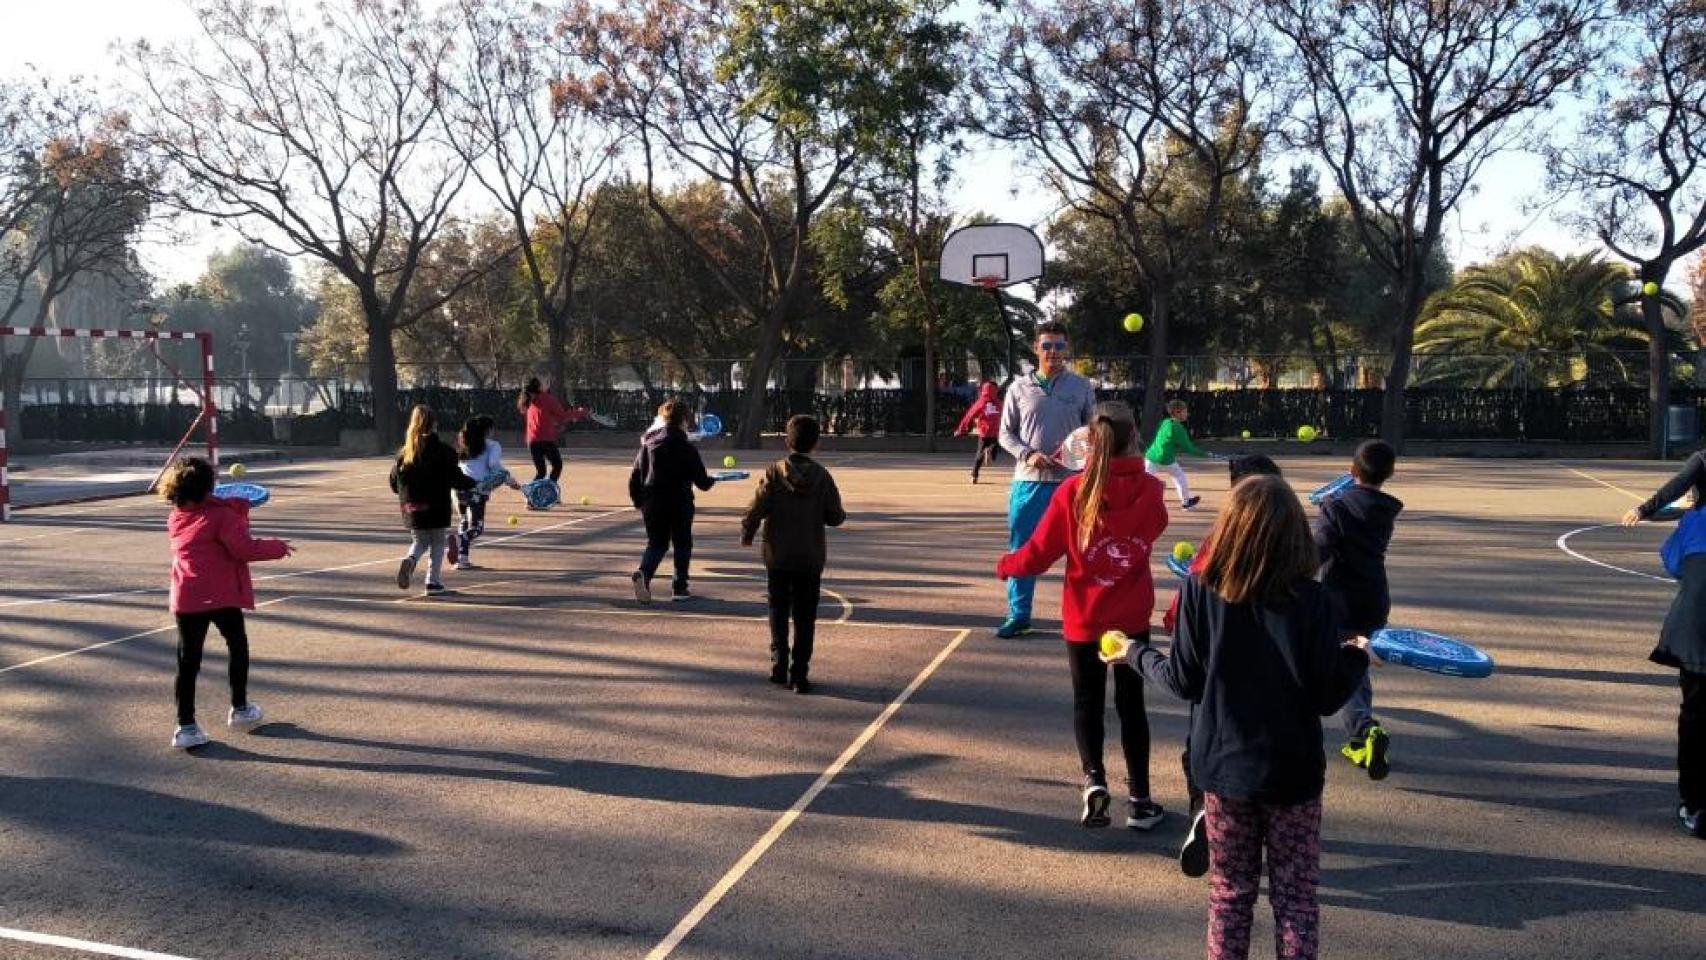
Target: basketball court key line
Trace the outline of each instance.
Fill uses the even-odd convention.
[[[1592,531],[1620,527],[1619,523],[1590,525],[1569,531],[1557,538],[1555,545],[1566,554],[1578,560],[1606,569],[1637,577],[1669,584],[1676,584],[1675,579],[1630,569],[1605,562],[1578,552],[1569,545],[1568,540],[1575,535]]]
[[[920,672],[807,789],[678,923],[653,950],[646,955],[646,960],[665,960],[687,937],[798,819],[832,781],[857,755],[970,634],[970,629],[961,629]]]

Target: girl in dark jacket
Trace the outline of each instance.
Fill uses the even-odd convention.
[[[452,490],[471,490],[477,483],[462,471],[455,451],[437,437],[434,413],[425,406],[416,406],[412,410],[404,442],[390,474],[390,488],[398,495],[406,524],[413,536],[410,552],[400,561],[396,581],[400,589],[409,589],[417,563],[424,553],[429,559],[426,587],[428,594],[443,592],[442,567],[452,515]]]
[[[637,570],[630,575],[636,600],[644,605],[651,602],[650,582],[667,551],[674,550],[673,602],[691,600],[688,581],[692,547],[692,525],[695,511],[693,487],[708,491],[713,484],[697,449],[686,436],[692,421],[691,412],[684,401],[668,400],[658,410],[659,422],[645,432],[629,478],[630,501],[643,515],[648,542]]]
[[[1706,757],[1706,552],[1683,556],[1677,576],[1679,588],[1664,621],[1659,641],[1649,658],[1653,662],[1679,670],[1682,701],[1678,724],[1679,817],[1684,829],[1696,837],[1706,838]],[[1695,452],[1680,471],[1650,499],[1626,513],[1622,522],[1628,526],[1653,517],[1658,511],[1688,493],[1693,493],[1692,511],[1706,506],[1706,453]]]
[[[1366,637],[1341,644],[1327,591],[1313,580],[1318,558],[1300,502],[1281,478],[1255,475],[1236,484],[1207,538],[1215,547],[1203,570],[1184,583],[1170,658],[1139,641],[1125,655],[1146,678],[1194,704],[1190,735],[1192,772],[1205,793],[1211,884],[1207,957],[1246,958],[1265,851],[1279,955],[1310,960],[1318,954],[1321,795],[1325,774],[1321,719],[1341,708],[1367,669]]]

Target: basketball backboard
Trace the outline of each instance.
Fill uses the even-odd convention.
[[[945,240],[940,259],[940,278],[946,282],[990,288],[1009,286],[1038,279],[1043,273],[1044,249],[1041,241],[1033,231],[1022,225],[1007,223],[968,225],[952,232]]]

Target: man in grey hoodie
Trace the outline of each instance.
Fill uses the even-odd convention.
[[[1065,365],[1070,353],[1065,325],[1057,321],[1046,321],[1038,325],[1036,344],[1038,367],[1033,373],[1015,380],[1006,393],[1000,425],[1000,444],[1017,462],[1008,500],[1009,550],[1017,550],[1028,541],[1060,483],[1071,474],[1053,458],[1061,445],[1073,431],[1087,423],[1096,405],[1094,389],[1088,380],[1069,371]],[[1035,578],[1009,578],[1007,617],[994,633],[998,638],[1012,638],[1030,632]]]

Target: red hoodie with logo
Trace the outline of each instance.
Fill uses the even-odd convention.
[[[199,613],[228,608],[254,609],[255,601],[248,565],[253,562],[282,559],[288,550],[284,540],[256,538],[249,535],[249,505],[246,500],[208,496],[200,503],[178,507],[171,512],[166,522],[174,557],[171,573],[170,608],[173,613]]]
[[[999,434],[1001,413],[1002,409],[1000,396],[996,385],[992,383],[984,383],[981,388],[979,397],[970,405],[956,429],[956,434],[963,434],[975,423],[978,436],[987,439],[997,438]]]
[[[1151,549],[1168,525],[1161,481],[1147,474],[1142,457],[1123,457],[1110,460],[1099,523],[1086,548],[1079,548],[1074,502],[1083,475],[1072,477],[1059,486],[1034,533],[1023,547],[1002,557],[995,568],[999,577],[1040,576],[1064,555],[1067,559],[1062,606],[1063,636],[1073,643],[1095,642],[1105,630],[1116,629],[1131,633],[1148,631],[1156,599],[1150,569]]]

